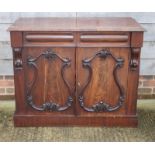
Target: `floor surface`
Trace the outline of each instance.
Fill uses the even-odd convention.
[[[118,128],[98,127],[40,127],[18,128],[14,128],[12,118],[15,106],[14,101],[0,101],[0,141],[86,141],[84,142],[93,141],[127,141],[155,141],[155,100],[139,100],[138,103],[138,115],[139,123],[138,128],[124,128],[116,127]]]

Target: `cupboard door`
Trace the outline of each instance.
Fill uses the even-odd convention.
[[[24,59],[25,63],[24,62],[25,78],[25,87],[26,91],[25,98],[27,106],[27,111],[29,112],[30,111],[38,113],[44,112],[45,113],[55,113],[53,114],[62,113],[62,112],[66,114],[66,113],[70,114],[73,113],[74,106],[73,102],[74,102],[75,77],[75,48],[41,48],[35,47],[31,48],[26,46],[23,50]]]
[[[110,115],[121,114],[125,114],[126,110],[127,99],[126,99],[128,72],[129,58],[130,48],[103,48],[105,49],[99,48],[78,48],[77,53],[77,63],[76,67],[77,69],[77,97],[78,95],[77,102],[77,113],[85,115],[96,115],[94,116],[112,114]]]

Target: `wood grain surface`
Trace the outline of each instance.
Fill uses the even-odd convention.
[[[17,20],[8,30],[11,31],[144,31],[144,29],[133,19],[129,17],[124,18],[118,17],[112,18],[114,17],[104,18],[82,18],[78,17],[80,18],[22,18]],[[35,26],[36,24],[37,26],[37,27]]]
[[[64,125],[93,126],[99,126],[103,125],[110,126],[130,126],[134,127],[138,124],[136,107],[137,103],[137,94],[140,60],[140,54],[143,43],[143,35],[144,29],[134,20],[130,18],[26,18],[21,18],[14,25],[10,27],[11,35],[11,45],[13,49],[13,58],[15,78],[16,102],[17,107],[14,117],[14,122],[16,126],[60,126]],[[57,108],[53,108],[55,105],[59,107],[66,105],[68,96],[71,96],[73,100],[71,106],[63,111],[59,111]],[[81,96],[84,99],[82,105],[80,100]],[[112,107],[113,110],[109,110],[109,107]],[[102,54],[96,54],[102,51]],[[69,59],[70,63],[66,65]],[[27,99],[30,97],[31,102]],[[95,108],[96,105],[100,107]],[[113,108],[115,106],[120,108]]]

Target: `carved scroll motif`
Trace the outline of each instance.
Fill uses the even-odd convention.
[[[27,98],[27,103],[34,109],[40,111],[63,111],[67,109],[72,105],[73,101],[73,99],[71,95],[71,89],[69,85],[65,79],[64,76],[64,72],[65,68],[69,67],[71,64],[71,60],[68,58],[63,58],[56,54],[55,52],[47,50],[38,56],[34,58],[30,57],[28,57],[27,62],[28,66],[32,68],[34,72],[34,76],[32,81],[30,83],[32,84],[29,87],[28,92],[27,90],[27,95],[26,100]],[[58,59],[61,61],[62,61],[61,74],[63,80],[70,94],[70,97],[69,95],[66,102],[63,107],[59,104],[54,102],[46,102],[41,105],[42,106],[37,106],[34,102],[33,100],[32,91],[36,83],[38,76],[38,69],[39,69],[36,63],[38,59],[40,59],[42,57],[49,60],[50,61],[52,61],[57,58]]]
[[[15,70],[20,69],[22,69],[23,65],[22,58],[22,48],[13,48],[13,53],[14,51],[13,55],[14,53],[14,64]]]
[[[89,58],[82,60],[82,64],[85,69],[88,69],[89,73],[89,75],[87,81],[82,90],[80,93],[79,97],[79,101],[80,105],[85,111],[92,112],[102,112],[106,111],[109,112],[117,110],[122,106],[125,100],[125,96],[124,89],[121,85],[119,80],[119,76],[117,74],[117,70],[121,68],[123,66],[124,62],[125,61],[121,58],[115,58],[109,50],[102,50],[98,52],[93,56]],[[114,79],[117,86],[119,90],[120,95],[118,99],[118,101],[115,106],[112,106],[108,103],[104,101],[100,101],[94,104],[90,107],[87,107],[85,104],[84,97],[84,93],[91,80],[93,72],[92,70],[91,63],[96,57],[100,57],[104,61],[108,58],[112,58],[116,63],[113,72]]]
[[[131,53],[130,66],[131,70],[135,71],[135,69],[136,71],[139,65],[139,58],[140,52],[140,48],[131,48]]]

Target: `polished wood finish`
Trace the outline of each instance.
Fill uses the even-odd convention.
[[[77,46],[80,47],[130,47],[130,42],[131,34],[128,32],[104,32],[100,31],[102,32],[81,32],[77,33]]]
[[[136,112],[137,92],[139,72],[140,57],[140,53],[143,42],[143,29],[136,21],[131,18],[23,18],[16,21],[9,29],[11,32],[11,45],[13,49],[15,81],[16,111],[15,110],[14,121],[15,126],[101,126],[137,126],[137,116]]]
[[[36,31],[38,32],[24,32],[23,35],[23,45],[24,47],[28,46],[27,47],[31,46],[32,47],[37,47],[39,46],[46,47],[44,46],[49,47],[75,47],[76,45],[76,38],[75,33],[71,32],[40,32]]]
[[[119,91],[114,80],[113,73],[114,68],[116,63],[115,63],[113,59],[111,58],[110,57],[104,60],[98,57],[92,61],[91,65],[93,73],[92,74],[92,79],[91,79],[89,84],[84,93],[85,101],[87,106],[91,106],[101,100],[106,101],[110,103],[110,105],[115,106],[119,97]],[[88,80],[89,73],[87,69],[84,69],[81,63],[81,60],[91,57],[98,51],[102,50],[102,48],[78,48],[77,51],[77,56],[76,63],[77,67],[76,68],[77,73],[76,83],[77,81],[76,87],[77,85],[77,95],[78,97],[80,93],[83,88],[83,87]],[[118,72],[118,76],[120,83],[124,89],[125,94],[127,91],[127,80],[128,80],[126,75],[128,75],[129,54],[130,50],[127,48],[109,48],[109,50],[113,52],[110,52],[116,57],[120,57],[126,60],[123,66]],[[126,114],[126,111],[125,106],[127,105],[123,105],[121,109],[112,113],[110,112],[97,113],[85,112],[78,104],[77,108],[78,112],[78,114],[85,115],[102,116],[114,114],[115,115]],[[124,102],[127,102],[127,98],[126,101]],[[127,95],[126,93],[125,96]]]
[[[52,41],[50,42],[63,41],[73,41],[73,36],[71,35],[51,35],[47,34],[49,35],[45,34],[35,35],[36,34],[32,34],[30,35],[26,35],[25,40],[26,38],[26,40],[31,42],[32,40],[32,42],[36,41],[41,42]]]
[[[76,31],[74,32],[81,31],[127,31],[131,32],[144,31],[144,29],[133,19],[129,17],[121,18],[123,17],[115,17],[103,18],[99,17],[91,18],[82,18],[78,17],[76,18],[21,18],[14,23],[9,29],[9,31]]]
[[[127,127],[132,126],[130,127],[135,127],[138,125],[137,116],[133,115],[125,116],[119,116],[97,117],[99,116],[94,117],[88,116],[90,117],[85,116],[79,117],[81,116],[67,116],[62,115],[58,117],[57,116],[43,115],[16,115],[14,118],[16,128],[17,127],[25,127],[25,126],[29,127],[33,126],[37,127],[42,126],[88,126],[86,127],[93,126],[103,126],[115,127],[119,126],[123,127]]]
[[[87,42],[91,41],[89,42],[123,42],[128,41],[128,36],[126,35],[81,35],[80,38],[81,41]]]

